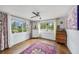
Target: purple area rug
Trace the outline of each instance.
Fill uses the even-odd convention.
[[[45,43],[39,43],[41,42],[33,44],[20,53],[21,54],[56,54],[56,49],[54,45],[50,45]]]

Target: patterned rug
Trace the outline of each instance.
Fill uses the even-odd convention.
[[[22,52],[19,54],[56,54],[56,49],[54,45],[50,45],[45,43],[39,43],[41,42],[33,44],[27,48]]]

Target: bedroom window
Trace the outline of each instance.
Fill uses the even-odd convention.
[[[28,27],[25,21],[24,20],[19,18],[13,17],[11,21],[11,29],[12,33],[16,33],[23,32],[27,32],[28,31]]]
[[[50,30],[54,30],[54,25],[51,21],[51,23],[47,22],[42,22],[44,23],[40,23],[40,28],[43,29]]]
[[[33,22],[32,26],[34,30],[37,30],[38,28],[38,23],[33,21]]]

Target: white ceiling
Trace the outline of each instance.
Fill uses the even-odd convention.
[[[32,11],[36,10],[40,11],[40,15],[42,18],[42,20],[47,19],[49,19],[63,16],[69,12],[69,10],[73,7],[70,5],[61,5],[63,6],[59,5],[7,5],[1,6],[0,4],[0,10],[6,12],[10,14],[12,14],[16,16],[23,17],[24,18],[31,19],[30,17],[33,16]],[[32,18],[33,21],[34,20],[39,20],[39,18]]]

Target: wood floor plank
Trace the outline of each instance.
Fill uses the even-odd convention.
[[[50,42],[50,40],[40,39],[31,39],[27,40],[15,45],[10,48],[5,50],[1,52],[0,53],[1,54],[19,54],[21,52],[25,49],[27,49],[25,48],[31,45],[36,42],[41,42],[49,44],[54,44],[56,46],[57,54],[69,54],[70,52],[66,46],[61,44],[57,43],[56,42],[51,40]]]

